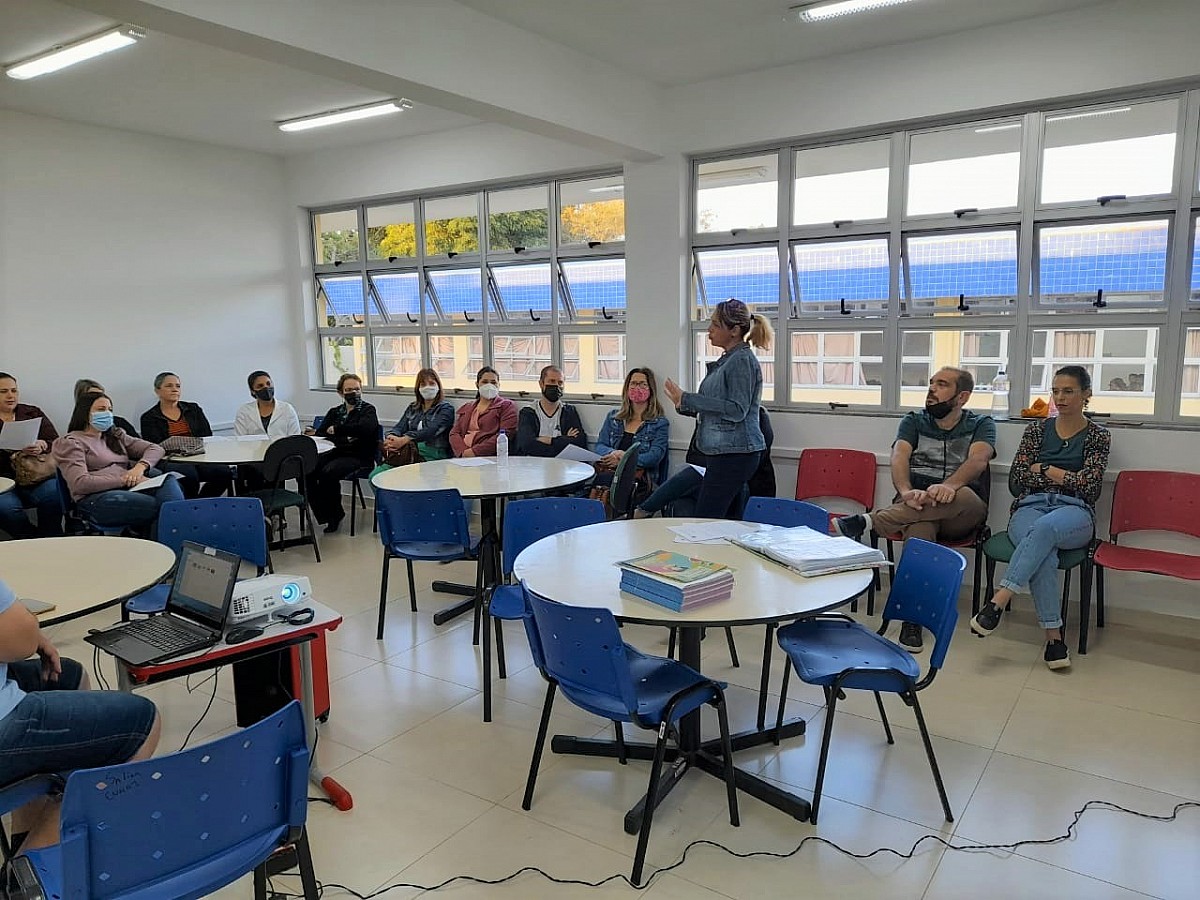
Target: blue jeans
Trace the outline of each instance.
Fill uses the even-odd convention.
[[[1015,550],[1000,584],[1009,590],[1018,591],[1028,585],[1033,598],[1040,626],[1048,630],[1062,627],[1060,591],[1057,572],[1058,551],[1085,547],[1094,535],[1093,513],[1083,500],[1062,494],[1037,493],[1025,498],[1010,518],[1008,533]]]
[[[686,496],[698,493],[703,477],[691,465],[687,465],[674,474],[639,505],[640,509],[650,513],[656,513],[664,509],[672,503]]]
[[[26,487],[18,486],[7,492],[0,494],[0,528],[15,538],[57,536],[62,534],[62,510],[55,479],[51,478],[36,485]],[[37,526],[36,531],[24,511],[30,506],[37,509]]]
[[[77,503],[77,508],[96,524],[103,526],[122,526],[139,528],[156,523],[161,505],[170,501],[183,500],[184,496],[177,478],[168,478],[164,484],[152,491],[135,491],[124,489],[114,489],[84,496]]]

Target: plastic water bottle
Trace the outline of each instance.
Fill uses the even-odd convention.
[[[498,435],[497,440],[497,457],[500,465],[507,465],[509,457],[509,441],[505,431],[501,430]]]
[[[1007,420],[1009,416],[1009,391],[1010,383],[1004,366],[1001,366],[992,383],[992,396],[991,415],[994,420]]]

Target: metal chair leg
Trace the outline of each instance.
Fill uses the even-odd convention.
[[[557,685],[552,680],[548,685],[538,732],[535,742],[532,759],[522,803],[522,808],[527,811],[531,809],[532,798],[546,736]]]
[[[760,688],[757,719],[757,727],[760,732],[764,730],[769,684],[770,670],[775,634],[777,626],[775,623],[769,623],[766,628],[760,683]]]
[[[775,728],[773,736],[773,743],[776,747],[780,745],[780,738],[784,717],[787,692],[791,670],[791,664],[790,657],[786,657],[779,701]]]
[[[732,667],[736,668],[740,667],[740,664],[733,635],[732,628],[727,626],[725,632],[729,649]]]
[[[874,694],[880,716],[885,732],[888,744],[892,745],[895,743],[888,718],[880,694],[877,690]]]
[[[381,579],[381,584],[378,613],[377,634],[376,640],[383,640],[386,609],[388,579],[391,557],[389,553],[385,550],[384,552]]]
[[[656,804],[658,785],[665,756],[667,740],[665,729],[660,729],[660,735],[656,743],[648,784],[647,797],[643,813],[631,876],[631,880],[634,886],[640,886],[647,846]]]
[[[677,628],[673,627],[669,629],[667,656],[673,659],[676,658],[676,646],[678,634]]]
[[[1091,609],[1092,564],[1085,560],[1080,567],[1080,619],[1078,649],[1079,655],[1086,655],[1088,650],[1088,635],[1090,623]]]
[[[725,699],[722,691],[718,696],[716,704],[725,770],[725,777],[730,819],[730,824],[735,827],[740,827],[740,818],[738,810],[736,794],[736,776]]]
[[[409,587],[411,612],[417,612],[417,605],[414,569],[412,560],[406,560],[408,584]]]
[[[627,757],[627,749],[624,737],[623,724],[619,721],[613,721],[615,741],[616,741],[618,752],[618,760],[621,765],[626,765],[628,760]]]
[[[1094,568],[1096,580],[1096,610],[1097,628],[1105,628],[1105,605],[1104,582],[1104,570],[1102,566],[1096,565]]]
[[[506,665],[503,634],[502,620],[494,617],[495,629],[496,653],[498,678],[506,679]]]
[[[816,779],[811,806],[809,821],[814,826],[817,822],[820,802],[831,740],[833,722],[837,700],[837,691],[830,691],[826,711],[826,719],[824,725],[822,742]]]
[[[946,822],[954,821],[941,774],[936,759],[930,738],[916,692],[909,692],[908,697],[911,701],[924,745],[944,811]],[[815,822],[815,800],[814,803],[814,815],[810,821]]]
[[[304,893],[303,894],[304,900],[318,900],[321,891],[316,878],[306,829],[303,829],[300,837],[294,844],[297,861]]]

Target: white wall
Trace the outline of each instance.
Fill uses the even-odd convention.
[[[244,377],[254,368],[270,369],[283,397],[306,380],[297,336],[302,333],[299,304],[291,297],[298,258],[286,212],[282,161],[271,156],[0,111],[0,368],[19,378],[24,400],[43,407],[62,432],[70,416],[72,384],[77,377],[93,377],[112,391],[118,412],[134,422],[153,403],[152,378],[166,368],[181,375],[185,398],[201,403],[212,423],[231,422],[237,405],[248,398]]]

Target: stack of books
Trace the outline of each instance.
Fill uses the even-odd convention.
[[[866,568],[880,567],[888,565],[883,552],[843,536],[826,535],[805,526],[792,528],[766,527],[762,530],[731,539],[735,544],[789,568],[804,576],[815,576]]]
[[[670,551],[658,550],[643,556],[616,563],[622,570],[620,585],[621,590],[675,611],[681,611],[703,604],[724,600],[731,596],[734,584],[733,570],[726,565],[694,558]]]

